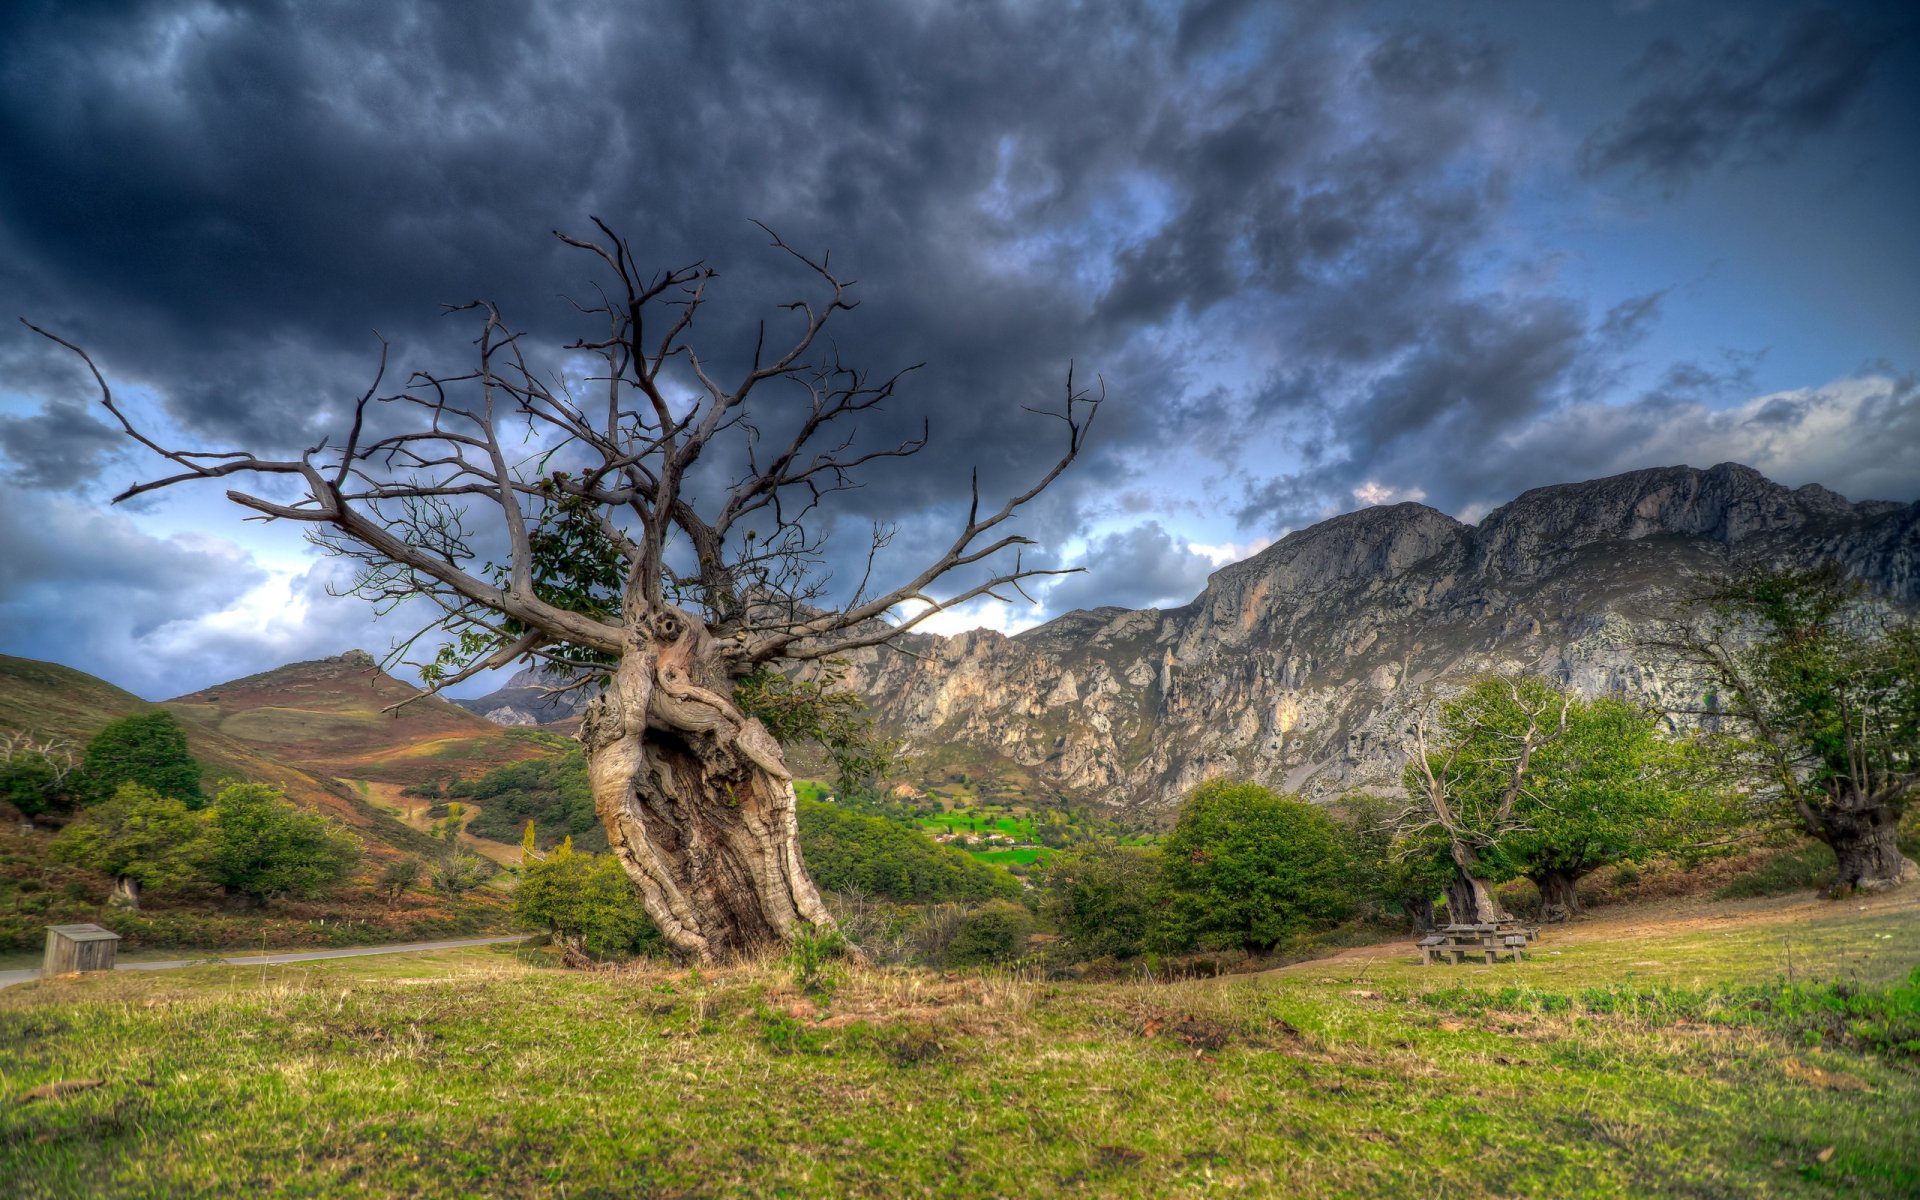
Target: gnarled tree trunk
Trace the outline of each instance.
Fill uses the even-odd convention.
[[[1495,898],[1491,886],[1482,874],[1482,867],[1472,849],[1455,840],[1451,846],[1456,868],[1455,875],[1447,884],[1446,901],[1451,924],[1489,924],[1512,919]]]
[[[109,901],[111,906],[129,909],[138,912],[140,907],[139,883],[131,877],[120,876],[115,878]]]
[[[1568,869],[1560,868],[1548,868],[1528,875],[1541,895],[1541,919],[1547,923],[1563,923],[1582,911],[1576,887],[1583,874]]]
[[[786,943],[804,927],[832,928],[834,924],[800,858],[794,788],[779,746],[759,721],[742,713],[731,701],[729,680],[702,621],[671,608],[636,625],[608,688],[588,706],[579,735],[586,748],[592,793],[611,845],[664,938],[679,954],[699,962],[725,961]]]
[[[1823,805],[1812,814],[1812,832],[1834,850],[1838,867],[1833,893],[1840,896],[1852,891],[1882,891],[1920,880],[1920,867],[1903,855],[1896,840],[1901,811],[1889,804],[1860,799],[1850,803],[1843,801]]]

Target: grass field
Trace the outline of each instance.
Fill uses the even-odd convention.
[[[1853,904],[1791,898],[1616,912],[1547,936],[1531,963],[1419,969],[1408,944],[1361,948],[1265,975],[1172,984],[1085,985],[1025,978],[840,967],[824,995],[803,995],[781,963],[702,974],[658,965],[585,976],[482,951],[292,966],[69,978],[0,991],[0,1178],[19,1197],[235,1195],[660,1196],[1133,1196],[1184,1195],[1911,1196],[1920,1190],[1920,1059],[1892,1041],[1920,1035],[1920,991],[1891,991],[1920,960],[1920,895]]]

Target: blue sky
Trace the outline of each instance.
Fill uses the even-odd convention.
[[[1106,380],[1108,401],[1089,452],[1028,517],[1046,563],[1087,566],[1019,608],[972,607],[944,624],[1020,628],[1076,606],[1184,603],[1217,565],[1321,518],[1370,502],[1417,499],[1470,521],[1527,488],[1649,466],[1741,460],[1790,485],[1820,481],[1855,499],[1920,498],[1920,224],[1920,47],[1908,6],[1734,3],[1278,5],[1218,1],[1188,5],[753,5],[724,22],[683,6],[547,6],[15,4],[0,26],[0,306],[88,347],[139,419],[183,444],[297,451],[331,428],[370,377],[380,329],[403,370],[457,363],[469,331],[438,315],[442,301],[497,299],[558,368],[577,327],[561,298],[591,277],[548,233],[605,216],[662,266],[702,257],[722,271],[705,337],[718,362],[741,353],[755,320],[800,285],[750,222],[760,219],[859,278],[864,305],[842,329],[841,352],[876,369],[929,364],[863,436],[881,440],[930,421],[935,443],[921,459],[877,472],[834,516],[847,555],[874,519],[900,526],[885,567],[909,570],[950,532],[973,466],[989,490],[1013,490],[1056,451],[1019,407],[1057,393],[1069,362]],[[157,465],[109,428],[72,356],[15,325],[0,348],[0,652],[64,661],[156,698],[356,644],[379,653],[412,630],[326,592],[349,581],[288,528],[245,523],[214,487],[181,488],[114,508],[107,500]]]

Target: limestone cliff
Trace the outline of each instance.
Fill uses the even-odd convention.
[[[904,654],[881,648],[849,656],[849,680],[923,761],[990,774],[995,763],[1018,769],[1033,786],[1100,803],[1163,811],[1204,778],[1227,772],[1311,795],[1397,783],[1407,714],[1427,695],[1493,669],[1543,672],[1588,693],[1656,694],[1678,685],[1638,643],[1636,632],[1706,575],[1751,564],[1843,559],[1877,588],[1905,603],[1920,601],[1920,505],[1854,504],[1817,485],[1791,491],[1740,465],[1724,464],[1706,471],[1676,466],[1528,492],[1471,527],[1418,503],[1366,508],[1296,532],[1256,555],[1215,572],[1196,600],[1176,610],[1080,610],[1012,638],[982,630],[949,638],[903,637]]]

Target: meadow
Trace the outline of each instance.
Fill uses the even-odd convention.
[[[54,979],[0,993],[0,1175],[20,1197],[116,1195],[807,1196],[1511,1195],[1912,1196],[1920,1185],[1920,895],[1831,904],[1801,895],[1620,909],[1545,936],[1531,962],[1421,969],[1407,942],[1365,947],[1265,974],[1179,982],[1077,983],[1028,969],[974,974],[774,961],[706,973],[652,963],[587,974],[553,969],[533,955],[472,950],[401,958]]]

